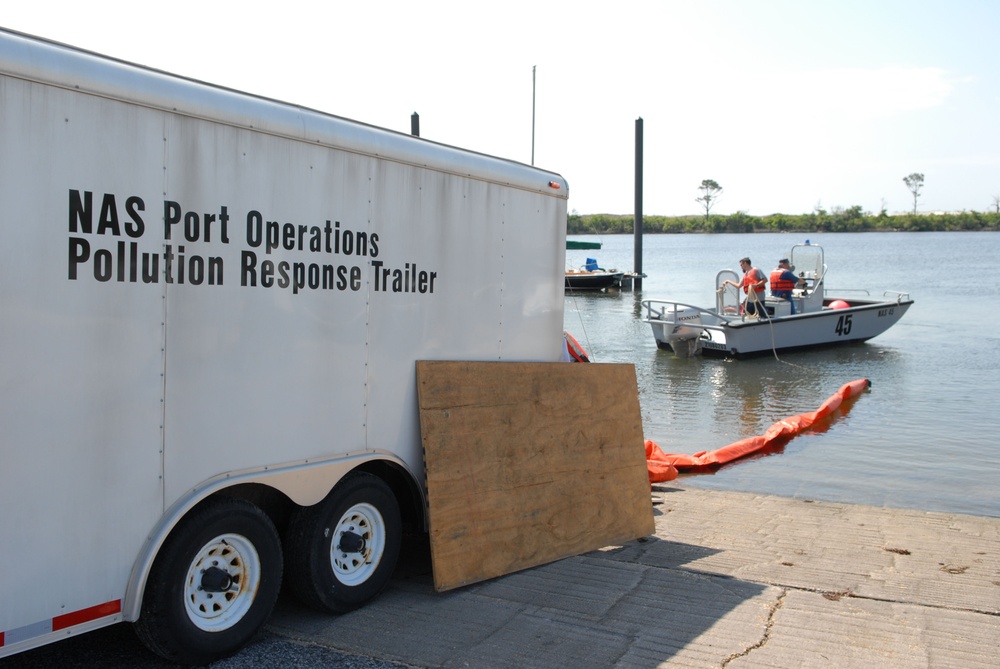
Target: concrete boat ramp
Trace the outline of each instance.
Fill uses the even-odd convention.
[[[268,626],[270,633],[288,640],[410,666],[459,668],[696,667],[926,667],[1000,667],[1000,519],[799,500],[674,485],[677,481],[653,486],[656,535],[444,593],[435,593],[426,549],[412,551],[388,589],[377,600],[350,614],[328,618],[284,601]]]
[[[309,667],[348,669],[447,668],[542,669],[690,667],[701,668],[1000,668],[1000,519],[828,503],[701,489],[675,481],[652,489],[655,535],[441,593],[435,591],[428,544],[413,539],[388,590],[361,609],[338,617],[311,612],[284,596],[266,629],[242,652],[212,665],[213,669]],[[36,669],[52,667],[164,669],[171,666],[145,650],[124,623],[1,660],[2,669]]]

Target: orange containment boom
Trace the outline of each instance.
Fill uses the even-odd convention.
[[[796,436],[837,410],[845,400],[855,397],[872,386],[868,379],[859,379],[843,385],[837,392],[832,395],[814,412],[799,414],[777,421],[761,436],[756,436],[743,439],[716,450],[708,452],[703,451],[692,455],[680,454],[666,454],[654,441],[646,440],[645,445],[648,472],[650,483],[669,481],[676,478],[680,469],[705,467],[724,464],[771,446],[780,441]]]

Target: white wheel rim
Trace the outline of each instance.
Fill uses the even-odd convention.
[[[337,524],[331,546],[331,564],[338,581],[348,586],[358,585],[370,578],[377,568],[385,549],[386,537],[385,523],[381,514],[372,504],[361,503],[353,506],[345,512]],[[358,535],[363,543],[359,550],[342,550],[341,545],[343,539],[346,534]]]
[[[256,547],[244,536],[233,534],[224,534],[213,539],[202,547],[189,567],[184,592],[186,612],[192,623],[201,630],[208,632],[216,632],[229,629],[243,618],[254,602],[261,579],[261,563]],[[202,586],[209,569],[221,570],[229,582],[223,591],[215,591]]]

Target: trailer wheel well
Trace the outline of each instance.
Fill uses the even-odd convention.
[[[220,490],[199,503],[198,507],[207,500],[219,497],[234,498],[247,501],[264,511],[269,517],[280,533],[283,533],[291,513],[296,506],[294,502],[279,490],[260,483],[246,483],[233,486]]]
[[[392,463],[385,461],[370,461],[359,466],[353,471],[362,471],[373,474],[387,483],[394,494],[398,502],[404,528],[409,531],[418,533],[426,531],[427,527],[425,517],[423,499],[411,476]]]
[[[427,530],[423,500],[411,476],[394,464],[386,461],[368,461],[351,471],[363,471],[374,475],[385,481],[394,494],[398,502],[404,528],[419,533]],[[223,497],[243,499],[259,507],[268,515],[279,531],[283,533],[287,525],[290,515],[297,505],[281,491],[261,483],[246,483],[234,485],[218,491],[208,498]]]

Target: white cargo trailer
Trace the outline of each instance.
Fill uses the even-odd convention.
[[[282,582],[310,605],[337,612],[356,607],[379,592],[394,568],[404,526],[425,527],[424,478],[416,399],[415,360],[560,360],[567,185],[558,174],[168,74],[0,28],[0,589],[0,657],[120,621],[131,621],[151,649],[178,662],[201,663],[232,652],[248,640],[269,615]]]

